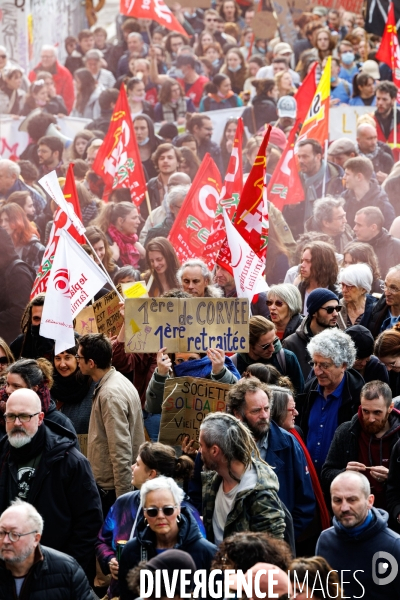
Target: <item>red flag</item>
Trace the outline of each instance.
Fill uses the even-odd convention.
[[[187,259],[202,257],[204,248],[211,231],[221,191],[222,184],[220,172],[209,154],[206,154],[193,181],[188,194],[179,212],[179,216],[175,221],[168,238],[174,247],[180,262],[184,263]]]
[[[315,75],[317,64],[316,63],[305,78],[296,95],[297,109],[297,115],[295,124],[289,134],[286,148],[283,152],[268,185],[268,197],[273,204],[280,210],[286,205],[291,204],[295,204],[304,200],[304,193],[297,167],[294,155],[294,146],[296,141],[296,137],[308,113],[317,89]],[[288,189],[290,192],[288,196]]]
[[[119,96],[115,106],[108,132],[98,152],[92,168],[105,182],[105,191],[107,195],[112,189],[121,188],[129,188],[132,200],[138,207],[145,197],[146,183],[135,135],[124,85],[121,85]]]
[[[265,135],[258,151],[257,156],[243,188],[234,223],[238,232],[247,242],[253,251],[261,258],[265,258],[268,240],[268,210],[265,181],[266,171],[266,152],[272,127],[268,125]]]
[[[40,293],[46,292],[48,280],[52,266],[55,253],[59,240],[60,230],[65,229],[80,244],[85,243],[85,238],[79,234],[67,215],[61,208],[58,208],[56,215],[55,215],[48,242],[42,259],[42,263],[38,271],[31,293],[31,299]],[[63,192],[66,201],[71,204],[76,215],[82,219],[79,201],[76,190],[75,181],[73,171],[73,164],[70,164],[67,174]]]
[[[223,213],[224,207],[228,212],[228,214],[232,219],[235,207],[239,204],[239,196],[242,192],[243,184],[242,150],[243,128],[243,120],[239,118],[235,135],[234,144],[232,150],[224,183],[221,193],[215,219],[213,222],[210,235],[205,245],[202,258],[206,263],[209,269],[213,269],[218,253],[226,237],[226,234]]]
[[[391,2],[383,35],[380,46],[376,54],[376,59],[388,65],[392,70],[393,81],[396,85],[398,89],[397,102],[400,102],[400,49],[397,34],[397,30],[394,9],[394,3]]]
[[[180,33],[187,37],[187,33],[168,7],[163,0],[120,0],[120,14],[137,18],[148,19],[155,21],[167,29]]]

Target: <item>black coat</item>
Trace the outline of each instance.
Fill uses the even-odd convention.
[[[103,520],[100,498],[89,462],[77,449],[77,439],[75,435],[57,424],[47,420],[45,427],[45,439],[43,453],[28,493],[27,501],[35,507],[44,519],[43,543],[54,549],[71,555],[77,560],[84,570],[89,570],[94,552],[94,545]],[[10,457],[10,445],[6,435],[0,442],[0,514],[9,506],[11,477],[17,482],[17,466]]]
[[[29,300],[34,278],[34,274],[33,269],[24,262],[19,259],[13,247],[10,238],[10,244],[9,255],[0,260],[0,336],[9,344],[14,340],[19,333],[21,317]]]
[[[400,441],[398,441],[392,450],[390,463],[389,466],[389,475],[388,475],[386,492],[387,508],[391,520],[397,523],[397,518],[400,513]],[[400,526],[398,523],[395,531],[400,532]]]
[[[348,189],[341,195],[345,200],[345,208],[347,221],[351,227],[353,227],[356,212],[361,209],[370,206],[378,207],[383,212],[385,227],[390,228],[391,225],[395,217],[395,212],[393,207],[390,203],[387,194],[379,185],[373,178],[370,182],[370,186],[369,190],[358,202],[353,191]]]
[[[39,547],[44,559],[35,562],[24,582],[22,588],[20,598],[32,600],[94,600],[95,596],[90,588],[89,583],[82,569],[73,558],[65,554],[44,546]],[[9,600],[16,598],[15,585],[14,579],[10,571],[6,569],[4,561],[0,560],[0,599]],[[23,594],[26,589],[27,595]]]
[[[388,307],[386,303],[386,298],[383,293],[381,297],[375,304],[372,309],[371,315],[368,323],[369,324],[365,326],[371,331],[372,336],[375,338],[379,335],[380,331],[382,325],[384,320],[389,316],[389,311]]]
[[[368,242],[372,247],[377,255],[381,277],[384,278],[390,268],[400,263],[400,240],[390,235],[387,230],[383,228],[379,234]]]
[[[359,458],[359,436],[361,432],[361,426],[357,413],[350,421],[340,424],[335,433],[325,462],[322,468],[321,475],[321,484],[325,492],[329,492],[330,485],[335,477],[340,473],[346,470],[347,462],[354,461],[358,462]],[[390,437],[390,442],[392,449],[400,438],[400,432],[398,428],[400,421],[400,413],[395,410],[391,412],[390,421],[391,429],[393,433]]]
[[[353,416],[357,413],[358,407],[360,403],[360,393],[365,381],[360,374],[352,368],[346,371],[347,376],[342,396],[342,401],[338,411],[338,425],[351,420]],[[306,382],[305,386],[304,393],[296,395],[296,407],[299,413],[298,424],[301,428],[304,435],[304,439],[307,439],[308,431],[308,423],[312,407],[318,395],[318,381],[316,375]]]
[[[119,572],[118,577],[120,588],[120,600],[132,600],[135,596],[128,589],[126,579],[129,570],[138,565],[141,560],[149,560],[156,556],[156,540],[154,532],[148,527],[146,527],[143,516],[140,516],[137,525],[137,537],[133,538],[125,547],[122,553],[119,565]],[[194,561],[197,569],[201,569],[210,570],[211,562],[217,550],[215,545],[202,537],[200,530],[191,512],[185,507],[181,507],[181,521],[179,525],[178,541],[175,548],[186,552],[190,554]],[[146,553],[146,558],[142,558],[142,551]]]
[[[264,97],[255,96],[252,101],[252,105],[245,108],[242,115],[244,125],[247,127],[251,134],[255,134],[262,127],[267,123],[271,123],[272,121],[276,121],[278,117],[277,112],[277,104],[271,99]]]
[[[282,345],[285,349],[289,350],[295,354],[298,360],[305,380],[306,381],[311,370],[311,366],[308,364],[311,358],[307,350],[307,346],[312,336],[309,330],[309,319],[307,316],[302,319],[294,332],[290,334],[286,335],[286,329]]]

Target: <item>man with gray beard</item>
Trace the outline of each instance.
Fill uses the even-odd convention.
[[[39,544],[44,524],[41,516],[32,505],[17,499],[0,516],[0,598],[15,598],[35,600],[52,600],[56,597],[60,600],[94,600],[94,595],[82,569],[73,558],[67,555],[43,546]]]
[[[14,391],[8,398],[4,417],[7,435],[0,441],[0,513],[4,511],[15,498],[30,502],[46,520],[42,540],[45,545],[70,555],[76,559],[91,580],[94,573],[94,543],[102,523],[102,515],[100,498],[89,462],[77,449],[77,439],[75,435],[58,424],[51,422],[44,423],[39,396],[33,391],[25,388]]]

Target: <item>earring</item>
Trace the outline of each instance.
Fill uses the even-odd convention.
[[[144,521],[146,525],[146,527],[149,527],[149,524],[146,518],[144,518]]]
[[[178,514],[176,520],[177,523],[179,524],[182,520],[182,518],[180,514]]]

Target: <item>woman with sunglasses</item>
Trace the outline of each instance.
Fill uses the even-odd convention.
[[[345,330],[354,325],[361,325],[368,328],[374,305],[378,302],[376,298],[370,294],[373,278],[372,271],[369,265],[365,264],[359,264],[355,265],[350,265],[342,270],[339,275],[339,280],[342,290],[342,297],[341,301],[342,309],[338,316],[338,324],[341,329]]]
[[[289,350],[283,349],[280,341],[276,334],[276,328],[273,322],[261,316],[252,316],[249,321],[249,353],[237,353],[232,358],[232,362],[237,368],[240,374],[247,370],[248,366],[255,363],[270,364],[274,366],[282,375],[286,375],[290,378],[296,394],[302,393],[304,388],[304,379],[299,362],[295,354]]]
[[[267,305],[270,315],[270,320],[274,323],[276,330],[276,335],[281,341],[296,331],[297,327],[301,324],[303,317],[301,313],[302,307],[302,302],[300,293],[297,287],[289,283],[285,283],[271,286],[267,294]]]
[[[216,546],[202,537],[199,527],[191,511],[186,507],[182,505],[185,495],[183,491],[172,478],[160,476],[143,484],[140,491],[143,514],[139,515],[136,526],[135,537],[125,545],[120,561],[118,577],[120,589],[120,600],[133,600],[136,596],[129,590],[126,578],[129,570],[138,565],[140,561],[147,561],[163,551],[172,548],[179,549],[190,554],[194,561],[197,569],[204,569],[209,573],[212,560],[217,550]]]
[[[132,466],[132,484],[137,490],[120,496],[111,508],[99,533],[96,545],[96,555],[104,575],[109,573],[113,576],[107,593],[109,598],[113,598],[118,595],[119,590],[118,581],[118,572],[119,564],[118,555],[119,541],[127,541],[135,537],[139,517],[143,517],[140,495],[140,490],[145,483],[161,476],[168,477],[181,482],[186,487],[194,469],[193,461],[187,456],[177,457],[172,447],[156,442],[154,443],[146,442],[140,446],[137,460]],[[182,503],[191,513],[199,526],[204,538],[205,530],[198,512],[185,496]]]
[[[7,369],[9,365],[15,362],[15,359],[11,350],[8,345],[3,338],[0,337],[0,386],[4,385],[6,382],[6,377]]]

